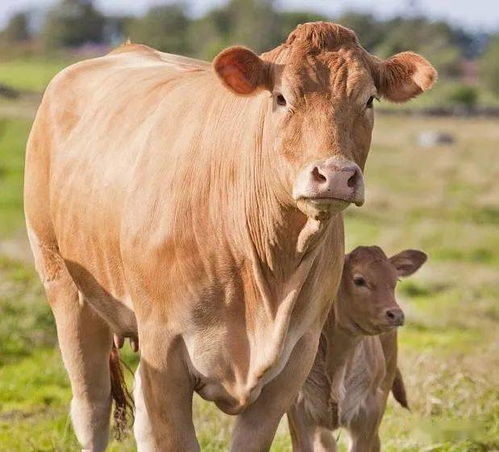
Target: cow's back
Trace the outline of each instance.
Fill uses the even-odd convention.
[[[25,177],[25,209],[29,234],[46,252],[49,261],[58,261],[62,255],[71,275],[90,291],[99,295],[106,292],[112,297],[126,298],[120,256],[120,241],[124,206],[130,196],[141,196],[136,184],[138,163],[151,148],[157,145],[158,130],[175,129],[174,123],[188,109],[189,95],[178,95],[184,87],[199,86],[201,91],[214,81],[208,63],[174,55],[165,54],[140,45],[127,45],[106,56],[77,63],[60,72],[49,84],[36,117],[27,147]],[[57,271],[51,266],[41,273]]]

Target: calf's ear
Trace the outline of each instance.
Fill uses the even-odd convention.
[[[427,259],[427,255],[423,251],[408,249],[410,250],[405,250],[389,258],[389,260],[396,269],[399,276],[408,276],[414,273],[425,263]]]
[[[437,72],[427,60],[418,54],[411,52],[403,52],[397,54],[386,60],[375,59],[374,64],[374,74],[375,82],[379,95],[393,102],[405,102],[431,88],[437,79]]]
[[[239,46],[235,46],[224,50],[216,56],[213,62],[213,67],[216,73],[224,85],[236,94],[241,95],[250,95],[255,93],[262,89],[271,90],[270,63],[263,60],[249,49]]]

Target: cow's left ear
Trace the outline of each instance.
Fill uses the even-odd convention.
[[[250,95],[255,93],[262,89],[271,90],[270,63],[263,60],[249,49],[239,46],[235,46],[224,50],[216,56],[213,62],[213,68],[225,86],[238,95]]]
[[[423,251],[408,249],[410,250],[405,250],[389,258],[389,260],[396,269],[399,276],[408,276],[414,273],[425,263],[427,259],[427,255]]]
[[[437,72],[431,64],[423,57],[413,52],[403,52],[397,54],[386,60],[382,60],[376,59],[374,65],[374,75],[375,81],[379,95],[393,102],[405,102],[431,88],[437,79]]]

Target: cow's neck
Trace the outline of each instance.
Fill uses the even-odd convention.
[[[254,247],[255,256],[261,264],[268,276],[277,282],[287,280],[303,262],[305,256],[314,251],[321,238],[331,224],[342,220],[341,215],[323,222],[308,218],[300,211],[292,200],[285,183],[280,176],[279,164],[276,160],[274,145],[276,139],[273,128],[267,120],[272,114],[272,102],[267,95],[255,99],[255,110],[259,113],[252,115],[256,118],[254,125],[258,132],[253,134],[249,151],[245,155],[245,162],[240,183],[242,191],[245,195],[244,226]]]
[[[263,195],[260,200],[250,198],[248,204],[251,208],[246,213],[245,225],[251,248],[250,253],[252,261],[255,281],[269,316],[276,317],[280,309],[289,315],[304,283],[320,255],[325,237],[332,228],[338,227],[338,222],[342,222],[342,216],[338,215],[325,222],[321,222],[306,217],[295,207],[288,207],[281,205],[275,197],[270,193],[263,194],[264,189],[260,186],[255,192]]]

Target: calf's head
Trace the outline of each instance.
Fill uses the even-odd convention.
[[[409,276],[415,272],[423,265],[428,256],[423,252],[416,250],[405,250],[389,258],[385,254],[379,247],[375,246],[355,248],[351,253],[346,255],[342,278],[335,306],[336,322],[342,327],[355,334],[368,335],[374,335],[389,331],[394,328],[404,324],[404,313],[397,303],[395,296],[395,288],[399,277]]]
[[[373,126],[373,106],[375,98],[383,98],[395,102],[404,102],[418,95],[432,86],[436,78],[436,70],[422,57],[412,52],[403,52],[384,61],[372,56],[361,47],[354,32],[339,25],[323,22],[299,25],[289,36],[284,44],[260,56],[243,47],[231,47],[221,52],[214,60],[213,67],[223,84],[236,95],[251,96],[267,92],[267,110],[264,127],[271,154],[272,170],[280,184],[283,202],[295,203],[306,215],[319,219],[326,218],[353,203],[360,206],[364,201],[364,182],[363,171],[370,145]]]

